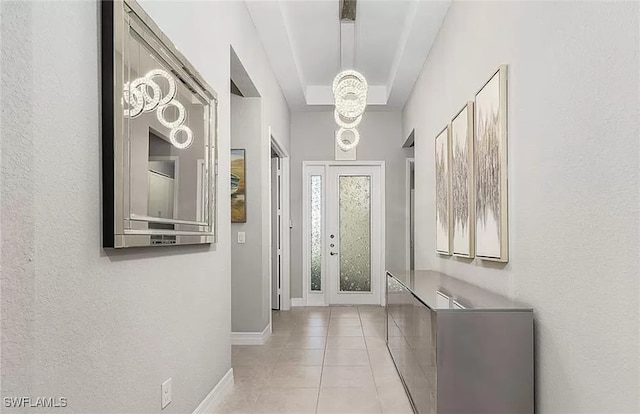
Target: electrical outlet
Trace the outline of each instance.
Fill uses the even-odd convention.
[[[164,409],[172,400],[172,379],[170,378],[164,382],[162,383],[161,390],[161,395],[162,409]]]
[[[238,243],[240,244],[244,244],[245,242],[245,232],[238,232]]]

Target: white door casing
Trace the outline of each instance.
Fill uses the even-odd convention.
[[[384,237],[384,162],[359,162],[303,162],[303,303],[309,306],[320,306],[332,304],[384,304],[384,292],[383,285],[385,262]],[[352,286],[347,289],[363,289],[362,277],[358,278],[360,284],[347,279],[355,274],[347,268],[356,260],[362,264],[362,257],[354,251],[354,245],[345,246],[340,239],[340,182],[342,176],[344,186],[355,181],[362,185],[369,183],[368,217],[370,222],[369,230],[370,286],[366,291],[349,292],[340,290],[341,265],[346,266],[344,286]],[[313,202],[318,203],[317,195],[312,200],[311,187],[312,176],[317,186],[321,182],[321,198],[320,211],[316,203],[316,214],[322,214],[321,237],[313,239],[311,232],[312,206]],[[321,246],[321,290],[312,291],[311,282],[312,239],[316,246]],[[364,245],[359,241],[367,234],[362,234],[356,244],[360,249]],[[359,222],[357,225],[361,232],[366,228]],[[349,210],[348,204],[342,212],[349,215]],[[316,273],[318,260],[318,250],[316,250]],[[367,206],[362,198],[359,206]],[[353,243],[347,233],[346,242]],[[366,208],[359,213],[366,214]],[[341,255],[344,255],[344,260],[341,264]],[[343,195],[343,197],[352,197],[352,195]]]
[[[291,228],[290,221],[290,159],[287,151],[272,134],[272,129],[269,125],[268,132],[271,142],[269,153],[269,171],[271,168],[271,149],[276,152],[279,158],[279,181],[280,185],[279,192],[279,211],[280,221],[278,225],[279,229],[280,279],[280,310],[289,310],[291,306],[290,289],[290,232]],[[269,289],[273,288],[273,242],[270,235],[268,241],[269,275]],[[271,214],[270,215],[267,228],[263,230],[271,235],[271,231],[276,231],[272,226]],[[272,209],[271,200],[271,190],[268,191],[269,203],[268,207],[270,214]],[[270,302],[273,300],[273,294],[269,294]],[[272,183],[270,178],[267,182]]]
[[[280,204],[281,200],[280,187],[281,189],[281,179],[280,158],[275,157],[271,159],[271,254],[271,278],[272,292],[271,306],[272,310],[280,310],[281,306],[281,263],[282,259],[281,232],[282,209]]]
[[[330,304],[365,304],[380,305],[381,278],[374,276],[384,273],[379,259],[383,254],[380,247],[381,224],[380,205],[380,168],[375,166],[330,166],[327,196],[327,228],[330,239],[325,242],[327,251],[329,251],[328,277],[329,299]],[[369,268],[369,290],[351,290],[360,289],[365,283],[363,276],[359,282],[353,280],[356,273],[365,270],[367,261]],[[365,237],[354,237],[353,232],[363,231],[368,226],[368,241]],[[351,216],[360,213],[359,221],[348,217],[342,217],[343,213]]]

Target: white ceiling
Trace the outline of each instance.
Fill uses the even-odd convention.
[[[355,26],[342,23],[342,31],[339,19],[339,0],[280,0],[272,1],[246,0],[246,4],[276,75],[291,109],[300,110],[326,105],[333,105],[333,97],[330,86],[335,75],[342,69],[348,69],[352,67],[341,67],[341,46],[347,51],[342,54],[354,61],[353,68],[363,73],[369,84],[368,105],[391,109],[398,109],[403,107],[422,67],[450,4],[451,0],[358,0]],[[350,45],[354,45],[354,51],[349,51]]]

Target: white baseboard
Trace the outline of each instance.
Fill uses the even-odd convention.
[[[229,391],[233,388],[234,380],[233,370],[231,367],[229,370],[205,398],[193,412],[193,414],[211,414],[217,407]]]
[[[300,307],[304,306],[303,302],[303,298],[291,298],[291,307]]]
[[[262,332],[231,332],[231,345],[264,345],[271,335],[271,324],[268,324]]]
[[[310,306],[317,307],[328,306],[325,302],[325,298],[324,294],[308,294],[306,298],[306,306]]]

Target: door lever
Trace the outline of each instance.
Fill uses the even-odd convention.
[[[339,253],[334,252],[330,252],[330,255],[334,256],[332,255],[336,255]]]

